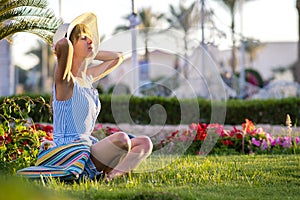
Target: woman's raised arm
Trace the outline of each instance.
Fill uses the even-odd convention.
[[[88,74],[93,76],[93,82],[97,81],[106,76],[123,62],[123,54],[119,52],[107,51],[99,51],[96,56],[95,59],[96,60],[103,61],[101,64],[88,68],[87,72]]]
[[[67,81],[69,81],[71,77],[71,72],[73,53],[73,47],[71,42],[65,38],[64,38],[57,42],[57,43],[55,46],[55,53],[57,57],[57,66],[55,72],[55,82],[60,82],[64,81],[67,77]]]

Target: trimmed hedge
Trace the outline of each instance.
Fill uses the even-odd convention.
[[[161,125],[168,124],[188,124],[192,122],[210,123],[213,122],[222,122],[222,117],[225,117],[225,124],[229,124],[233,125],[242,124],[246,118],[258,124],[266,124],[281,125],[285,124],[286,115],[289,114],[294,124],[296,124],[300,118],[300,99],[296,98],[257,100],[228,100],[227,102],[213,103],[209,100],[200,99],[194,100],[187,99],[181,100],[174,98],[150,97],[119,96],[112,99],[111,95],[100,95],[101,107],[101,112],[97,120],[102,123],[128,123]],[[34,122],[45,122],[52,123],[52,116],[51,107],[46,103],[50,102],[51,95],[26,95],[26,97],[30,97],[34,103],[30,104],[31,108],[28,117],[32,118]],[[19,96],[11,96],[20,107],[24,106],[26,102],[26,98]],[[0,107],[0,117],[3,113],[3,107]],[[155,115],[151,117],[151,110],[154,110]],[[0,98],[0,105],[2,105],[4,98]],[[216,109],[213,117],[212,115],[212,108]],[[198,103],[199,107],[195,108]],[[217,106],[221,106],[219,110]],[[112,104],[114,107],[112,110]]]

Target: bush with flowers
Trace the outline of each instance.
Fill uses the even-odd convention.
[[[52,135],[53,129],[51,125],[47,126],[43,126],[35,124],[28,119],[28,113],[31,111],[35,104],[35,101],[29,98],[25,97],[18,98],[6,98],[0,106],[0,150],[0,165],[5,167],[5,169],[15,170],[15,168],[27,167],[34,164],[36,160],[41,142],[45,139],[51,139]],[[23,101],[25,106],[20,106],[17,102]]]
[[[185,152],[187,154],[195,154],[199,155],[204,154],[233,154],[271,154],[294,153],[292,154],[300,153],[300,137],[291,135],[291,125],[289,121],[286,135],[282,136],[273,136],[272,134],[265,132],[262,127],[256,128],[253,122],[247,119],[242,125],[242,129],[239,129],[233,126],[232,130],[225,130],[223,126],[219,124],[204,124],[206,123],[191,124],[188,129],[182,132],[176,131],[173,132],[154,146],[157,150],[171,143],[175,144],[179,144],[182,142],[191,141],[189,146]],[[207,139],[206,147],[212,147],[208,149],[202,148],[203,144]]]
[[[154,146],[154,151],[164,148],[164,152],[168,153],[185,152],[185,154],[200,155],[213,154],[222,155],[245,154],[274,154],[291,153],[296,154],[300,153],[300,138],[296,136],[273,136],[265,131],[261,128],[256,128],[252,121],[247,119],[242,125],[242,130],[235,127],[230,130],[225,130],[223,126],[218,124],[213,124],[195,123],[191,124],[187,130],[183,131],[176,130],[168,135],[163,139],[157,142],[153,138]],[[25,123],[17,123],[13,126],[5,127],[5,123],[0,125],[0,162],[13,163],[16,168],[20,168],[33,165],[37,157],[39,147],[44,140],[53,140],[53,126],[50,124],[37,124],[29,125]],[[105,127],[101,124],[96,124],[93,134],[100,140],[118,131],[118,128]],[[205,140],[211,141],[209,150],[202,148]]]

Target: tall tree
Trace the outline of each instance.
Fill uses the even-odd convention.
[[[149,61],[149,57],[148,44],[149,36],[151,29],[157,26],[159,20],[163,18],[164,16],[163,14],[155,13],[152,12],[151,8],[143,8],[139,14],[140,17],[142,22],[139,26],[138,28],[141,29],[141,33],[144,35],[145,53],[145,61],[147,62]]]
[[[151,29],[156,27],[158,23],[158,21],[162,19],[164,15],[159,13],[153,13],[150,7],[148,8],[142,8],[140,12],[138,12],[138,15],[141,21],[141,22],[137,27],[144,36],[145,54],[144,60],[147,62],[149,61],[149,55],[148,46],[149,36]],[[116,27],[114,32],[116,33],[120,31],[130,30],[130,26],[126,26],[122,25]],[[122,17],[125,19],[129,19],[130,15],[126,15],[128,16]]]
[[[171,12],[171,17],[167,18],[168,22],[172,25],[170,26],[175,28],[183,30],[184,34],[184,39],[183,37],[184,45],[184,56],[187,61],[188,57],[187,53],[188,49],[188,40],[189,32],[195,25],[199,20],[199,12],[195,12],[195,8],[197,1],[193,3],[190,6],[186,7],[183,2],[180,2],[178,8],[176,8],[172,5],[169,6],[170,14]],[[188,63],[186,62],[185,63],[183,69],[185,77],[186,76],[187,76],[188,67]]]
[[[232,48],[231,64],[232,72],[235,73],[236,71],[236,64],[237,66],[236,59],[236,46],[235,29],[235,16],[237,7],[236,5],[238,0],[221,0],[223,4],[229,10],[231,19],[231,24],[230,26],[231,30]]]
[[[53,11],[47,8],[48,4],[47,0],[0,0],[0,31],[0,40],[5,38],[7,39],[14,34],[20,32],[27,32],[32,33],[37,35],[46,41],[51,46],[53,35],[62,21],[56,17]]]
[[[237,60],[236,55],[236,39],[235,34],[236,36],[235,25],[236,25],[235,20],[235,15],[238,9],[238,3],[242,3],[245,1],[252,1],[250,0],[215,0],[217,1],[221,1],[223,6],[225,6],[228,11],[229,9],[231,20],[231,24],[230,26],[231,30],[232,48],[232,53],[231,64],[232,72],[235,73],[236,71],[237,62],[235,61]]]

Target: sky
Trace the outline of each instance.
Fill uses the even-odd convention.
[[[236,31],[243,34],[245,36],[260,40],[262,42],[298,41],[298,15],[295,5],[297,0],[256,0],[248,1],[244,0],[244,4],[242,8],[242,15],[238,12],[236,16]],[[79,15],[85,12],[93,12],[98,16],[99,35],[111,36],[116,26],[127,24],[130,23],[122,18],[131,13],[132,5],[130,0],[48,0],[50,9],[53,9],[57,16],[60,16],[64,22],[69,22]],[[205,0],[205,4],[206,8],[214,9],[214,17],[217,27],[226,33],[228,40],[222,42],[222,47],[225,48],[230,44],[230,21],[231,21],[229,13],[224,7],[220,6],[219,0]],[[169,11],[169,5],[178,6],[180,1],[185,2],[187,6],[194,0],[135,0],[136,9],[139,10],[144,7],[151,7],[153,12],[166,13]],[[14,42],[16,57],[20,57],[23,52],[27,50],[24,46],[30,47],[36,45],[28,35],[19,35]],[[26,66],[24,60],[22,61],[24,68],[28,68],[35,63],[33,61]],[[24,45],[24,41],[28,41],[32,45]]]
[[[248,1],[244,0],[243,13],[243,28],[242,32],[247,36],[250,36],[258,39],[262,41],[296,41],[298,32],[297,31],[298,21],[297,11],[295,7],[296,0],[256,0]],[[81,13],[88,11],[94,12],[98,16],[100,32],[107,34],[111,33],[115,27],[125,22],[125,20],[121,18],[131,12],[131,0],[85,0],[83,5],[83,0],[49,0],[50,6],[59,16],[59,2],[61,1],[61,17],[65,22],[69,22]],[[138,10],[143,7],[151,7],[153,12],[168,12],[170,3],[177,6],[181,0],[135,0],[135,4]],[[220,27],[225,30],[230,26],[230,17],[229,12],[219,5],[218,0],[206,0],[206,7],[211,8],[215,8],[215,15]],[[236,22],[238,30],[240,27],[239,14],[237,14]],[[187,5],[193,0],[185,0]]]

